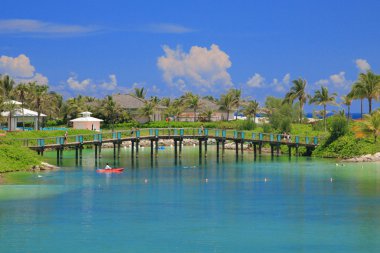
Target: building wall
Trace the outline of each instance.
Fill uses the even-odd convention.
[[[73,129],[80,129],[95,130],[99,130],[100,128],[100,122],[96,121],[98,122],[73,122]]]

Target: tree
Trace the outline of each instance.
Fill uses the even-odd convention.
[[[25,124],[24,113],[25,103],[29,90],[27,85],[23,83],[20,83],[13,91],[17,99],[21,101],[22,114],[23,116],[22,120],[23,128],[23,132],[25,129]]]
[[[188,107],[193,109],[194,117],[194,121],[195,123],[197,119],[196,116],[197,110],[198,110],[201,104],[201,103],[200,99],[198,95],[195,95],[190,92],[188,92],[187,94],[186,92],[184,99],[185,103]]]
[[[4,100],[6,100],[10,99],[10,96],[12,91],[15,84],[14,80],[8,75],[5,75],[1,77],[0,81],[0,85],[1,95],[3,96]]]
[[[14,102],[10,100],[6,100],[8,101],[3,102],[2,109],[9,112],[8,118],[9,122],[9,132],[12,128],[12,117],[13,113],[19,109],[19,105]]]
[[[288,93],[286,93],[283,103],[288,103],[293,104],[293,103],[297,98],[299,102],[299,107],[300,111],[299,120],[300,124],[302,122],[303,114],[303,107],[307,100],[307,95],[306,91],[307,81],[301,78],[292,81],[293,85]]]
[[[141,115],[147,117],[148,117],[148,121],[150,121],[151,116],[154,112],[154,106],[152,102],[147,102],[140,110]]]
[[[227,121],[229,120],[229,116],[230,112],[232,109],[235,103],[235,99],[233,95],[230,93],[226,93],[228,94],[223,94],[220,99],[219,105],[221,110],[225,110],[227,113]]]
[[[351,89],[351,90],[347,96],[348,96],[353,99],[360,99],[361,117],[362,120],[363,118],[363,99],[366,97],[364,87],[362,84],[357,82],[358,83],[354,83]]]
[[[201,119],[201,121],[205,121],[210,122],[212,117],[212,115],[214,112],[214,110],[209,109],[205,109],[207,110],[202,111],[199,116]]]
[[[47,105],[47,102],[49,102],[48,97],[48,86],[46,85],[38,85],[34,82],[29,84],[30,86],[31,95],[32,101],[32,107],[36,110],[38,114],[37,119],[37,128],[39,131],[40,127],[40,116],[43,110],[44,105]]]
[[[103,114],[106,118],[107,122],[110,122],[111,124],[112,131],[114,131],[114,125],[117,112],[117,107],[116,103],[111,96],[108,95],[103,101],[102,104],[102,110],[101,110]]]
[[[364,120],[361,125],[361,130],[364,134],[369,135],[373,135],[375,144],[377,141],[377,137],[380,136],[380,110],[377,110],[368,115],[364,115]]]
[[[347,122],[349,122],[350,118],[350,109],[352,102],[352,97],[348,95],[347,96],[343,96],[341,97],[342,101],[342,105],[343,104],[347,106]]]
[[[142,99],[146,99],[145,98],[147,92],[144,87],[140,88],[136,87],[134,88],[135,94],[135,96]]]
[[[328,104],[335,105],[335,97],[338,95],[335,93],[334,92],[331,96],[329,95],[327,87],[321,86],[321,90],[319,90],[315,91],[314,96],[308,101],[311,103],[313,103],[317,105],[322,105],[323,107],[323,115],[324,127],[325,131],[327,130],[326,117],[327,111],[326,113],[326,108]]]
[[[250,120],[253,116],[254,123],[255,122],[256,116],[257,112],[258,114],[259,107],[259,103],[255,100],[253,101],[249,101],[247,105],[244,107],[243,111],[244,115],[246,115]]]
[[[239,113],[239,110],[241,98],[241,89],[230,89],[229,92],[232,95],[234,103],[234,106],[236,106],[236,114],[235,119],[236,121]]]
[[[367,73],[360,73],[359,76],[358,81],[354,84],[357,85],[358,90],[364,94],[362,94],[368,101],[369,113],[373,112],[372,111],[372,103],[373,99],[377,100],[379,98],[380,94],[380,76],[375,74],[371,71],[367,71]]]

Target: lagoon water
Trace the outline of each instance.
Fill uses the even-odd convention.
[[[75,167],[74,153],[65,151],[62,168],[54,172],[12,175],[4,185],[0,185],[0,252],[199,252],[380,252],[380,164],[349,164],[337,167],[335,161],[322,159],[275,157],[264,156],[254,161],[252,153],[245,153],[243,159],[236,160],[233,151],[227,152],[225,158],[217,163],[215,151],[209,149],[208,159],[198,160],[198,147],[185,147],[182,158],[175,163],[171,149],[160,150],[158,159],[150,159],[149,149],[140,150],[140,157],[131,162],[129,149],[124,149],[121,158],[114,163],[111,150],[104,150],[100,163],[96,166],[91,149],[86,151],[81,165]],[[106,162],[127,168],[122,174],[99,174],[94,171],[97,166],[104,166]],[[55,153],[47,153],[51,163],[55,163]]]

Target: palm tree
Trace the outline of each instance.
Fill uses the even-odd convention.
[[[160,104],[166,107],[169,107],[171,103],[171,99],[167,97],[165,97],[161,99]]]
[[[113,99],[112,96],[108,95],[103,101],[102,106],[102,112],[107,119],[108,122],[111,122],[112,133],[114,131],[114,127],[115,119],[117,112],[117,107],[116,103]]]
[[[300,124],[302,122],[303,114],[303,107],[307,100],[307,95],[306,91],[307,81],[301,78],[292,81],[293,85],[288,93],[286,93],[283,103],[289,103],[293,104],[293,103],[297,98],[299,101],[300,111],[299,120]]]
[[[241,89],[230,89],[229,92],[233,96],[234,100],[234,106],[236,106],[236,114],[235,119],[236,121],[238,116],[240,104],[241,98]]]
[[[8,75],[5,75],[1,77],[0,82],[0,87],[2,95],[4,99],[10,99],[10,96],[12,91],[15,84],[14,80]]]
[[[48,100],[48,86],[46,85],[38,85],[34,82],[29,84],[32,98],[32,106],[37,112],[37,128],[39,131],[40,127],[40,116],[43,110],[44,105],[48,105],[46,104],[51,101]]]
[[[17,99],[21,101],[21,105],[23,117],[22,120],[23,127],[23,131],[25,130],[24,113],[25,104],[26,98],[28,94],[29,90],[27,85],[23,83],[20,83],[13,91]]]
[[[343,96],[341,97],[342,101],[342,105],[343,104],[347,106],[347,122],[349,122],[350,118],[350,108],[352,103],[352,99],[353,99],[351,96],[347,95],[348,96]]]
[[[212,117],[212,115],[214,112],[214,110],[209,109],[205,109],[207,110],[202,111],[200,115],[200,119],[201,117],[203,121],[205,121],[210,122]]]
[[[148,117],[148,121],[150,121],[151,117],[151,116],[154,112],[154,106],[152,102],[147,102],[146,104],[145,102],[144,108],[143,106],[140,110],[141,115],[147,117]]]
[[[2,109],[9,112],[8,118],[9,116],[8,123],[9,121],[9,126],[8,130],[11,131],[12,129],[12,117],[13,113],[19,109],[19,105],[16,103],[10,100],[8,100],[4,102],[2,106]]]
[[[335,104],[335,97],[338,95],[335,93],[334,92],[331,96],[329,95],[327,87],[321,86],[321,90],[319,90],[315,91],[314,95],[310,100],[309,102],[318,105],[323,105],[323,115],[324,127],[325,131],[327,130],[326,117],[327,111],[326,113],[326,108],[328,104],[336,105]]]
[[[227,93],[227,94],[222,95],[219,102],[220,108],[221,110],[225,110],[227,113],[227,121],[229,120],[229,116],[230,112],[235,104],[235,98],[231,93]]]
[[[147,92],[144,87],[140,88],[136,87],[134,88],[135,94],[135,96],[142,99],[146,99],[145,98]]]
[[[255,123],[256,115],[258,113],[259,107],[259,103],[255,100],[253,101],[249,101],[247,105],[245,106],[243,111],[244,115],[246,115],[250,120],[253,117]]]
[[[367,73],[360,73],[359,76],[358,81],[354,84],[360,87],[356,88],[360,90],[363,92],[364,97],[368,99],[369,113],[373,112],[372,111],[372,103],[373,99],[377,100],[379,98],[380,94],[380,76],[375,74],[371,71],[367,71]]]
[[[375,144],[377,141],[377,137],[380,136],[380,110],[377,110],[368,115],[365,115],[364,118],[365,120],[362,122],[361,129],[362,132],[367,135],[373,135]]]
[[[351,90],[348,95],[350,97],[353,99],[360,99],[361,118],[362,120],[363,118],[363,100],[366,96],[365,95],[364,86],[360,83],[356,82],[358,83],[354,83],[351,89]]]
[[[201,104],[201,103],[200,99],[198,95],[195,95],[190,92],[189,92],[185,94],[185,98],[184,99],[185,103],[188,107],[193,109],[194,117],[194,122],[196,122],[196,116],[197,111]]]

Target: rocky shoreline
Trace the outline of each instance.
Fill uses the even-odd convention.
[[[362,155],[362,156],[350,158],[349,159],[345,159],[342,161],[349,162],[380,162],[380,152],[376,152],[378,153],[372,154]]]

